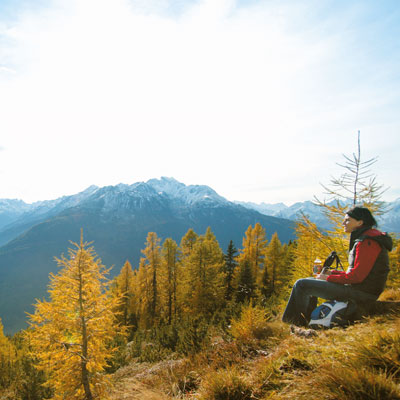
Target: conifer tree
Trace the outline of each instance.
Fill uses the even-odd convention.
[[[107,289],[109,283],[107,276],[109,270],[103,266],[92,248],[81,238],[80,245],[74,243],[75,249],[69,249],[69,259],[63,255],[57,261],[61,269],[58,274],[50,274],[50,282],[48,291],[50,300],[37,300],[34,314],[29,315],[31,329],[27,332],[33,351],[32,356],[38,358],[39,362],[38,367],[50,373],[48,382],[55,390],[54,399],[80,399],[87,400],[107,398],[107,391],[111,380],[103,373],[107,365],[107,360],[113,355],[112,340],[119,331],[114,310],[121,304],[121,299],[115,296],[111,296]]]
[[[181,240],[180,247],[180,251],[183,259],[188,258],[191,254],[193,251],[194,246],[199,236],[194,231],[191,227]]]
[[[271,240],[265,249],[265,257],[263,269],[261,271],[261,278],[258,283],[258,287],[257,288],[263,302],[266,300],[274,293],[279,269],[282,263],[281,244],[276,233],[272,236]]]
[[[0,388],[2,387],[4,388],[9,386],[14,378],[13,376],[14,364],[16,360],[15,350],[13,345],[11,341],[5,336],[3,330],[3,325],[0,317]]]
[[[270,298],[272,294],[271,279],[270,272],[269,268],[265,265],[261,272],[259,281],[257,286],[256,287],[257,297],[259,297],[261,301],[261,304],[265,304],[266,300]]]
[[[243,239],[243,247],[239,256],[238,259],[239,262],[244,262],[246,259],[250,264],[252,275],[256,284],[258,284],[261,276],[261,271],[264,266],[265,256],[265,252],[267,244],[266,233],[264,228],[257,222],[253,228],[250,224],[247,230]]]
[[[173,319],[176,319],[178,308],[178,285],[180,284],[178,262],[178,247],[176,242],[170,238],[167,238],[163,244],[161,254],[162,259],[161,262],[161,266],[163,271],[162,278],[162,289],[166,311],[166,317],[169,325],[171,324]]]
[[[251,299],[255,297],[255,290],[256,286],[254,277],[253,276],[253,270],[250,261],[247,259],[245,259],[239,263],[239,273],[237,289],[236,294],[236,302],[242,303]]]
[[[283,244],[282,249],[282,259],[281,280],[282,287],[279,291],[279,296],[286,299],[290,292],[290,283],[292,282],[295,269],[294,261],[295,257],[295,253],[297,246],[296,242],[289,241],[289,244]]]
[[[264,269],[269,271],[270,280],[269,291],[271,294],[277,291],[282,285],[282,279],[284,264],[284,260],[282,248],[282,245],[278,237],[277,233],[274,233],[266,249],[266,253],[265,264]]]
[[[122,297],[121,312],[122,322],[124,326],[128,326],[129,317],[133,310],[132,302],[134,298],[133,288],[134,280],[134,273],[131,265],[129,261],[126,261],[119,274],[115,279],[117,295]]]
[[[10,344],[8,339],[4,334],[3,330],[3,326],[1,318],[0,319],[0,356],[3,357],[9,352],[9,346]]]
[[[151,285],[150,272],[148,269],[144,258],[141,258],[139,264],[137,275],[135,276],[134,293],[134,312],[137,317],[140,327],[146,329],[150,327],[152,322],[149,316],[149,304],[151,300]]]
[[[234,285],[233,287],[234,280],[234,276],[237,265],[238,264],[236,260],[237,255],[238,251],[234,245],[232,239],[228,246],[227,252],[225,256],[224,255],[225,261],[224,269],[225,277],[225,291],[226,289],[225,296],[226,300],[231,301],[234,290]]]
[[[193,250],[187,261],[188,282],[187,288],[187,296],[186,300],[188,309],[195,314],[211,315],[223,301],[223,274],[222,269],[224,262],[223,253],[215,236],[209,227],[205,234],[200,236],[196,241],[194,245]]]
[[[159,315],[160,309],[160,299],[159,276],[160,270],[161,256],[160,249],[161,251],[160,240],[155,232],[149,232],[146,240],[145,249],[141,251],[144,255],[144,264],[148,272],[149,279],[148,283],[150,286],[150,292],[147,294],[151,297],[148,300],[148,312],[151,322],[154,323]]]
[[[193,253],[195,244],[199,238],[199,236],[191,227],[182,238],[180,242],[179,251],[180,257],[179,262],[180,278],[182,284],[181,287],[182,291],[181,293],[182,297],[180,302],[185,310],[187,312],[188,302],[188,298],[190,297],[191,287],[192,285],[191,278],[188,266],[190,264],[189,260]]]

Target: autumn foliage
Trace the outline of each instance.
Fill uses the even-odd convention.
[[[38,359],[38,368],[48,372],[47,384],[55,389],[54,399],[105,399],[109,383],[109,378],[104,372],[113,351],[112,345],[114,338],[119,332],[115,311],[121,304],[121,298],[117,296],[111,296],[107,289],[108,282],[106,276],[108,271],[96,257],[93,249],[81,239],[80,245],[76,244],[74,249],[70,249],[68,258],[63,256],[57,261],[61,269],[57,275],[51,274],[50,279],[49,291],[50,300],[37,301],[34,314],[30,315],[30,328],[27,333],[33,356]]]

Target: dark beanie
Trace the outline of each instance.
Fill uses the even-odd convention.
[[[357,220],[362,220],[364,225],[372,227],[377,225],[377,223],[368,208],[356,206],[346,212],[346,214],[353,218]]]

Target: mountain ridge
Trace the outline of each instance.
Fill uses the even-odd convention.
[[[330,222],[324,215],[321,207],[311,201],[297,202],[289,206],[282,203],[260,203],[235,201],[236,204],[239,204],[247,208],[255,210],[265,215],[288,219],[294,221],[298,218],[301,213],[305,214],[318,226],[325,229],[330,227]],[[379,228],[387,232],[400,233],[400,198],[399,198],[392,202],[387,202],[388,208],[388,212],[382,216],[377,218]]]

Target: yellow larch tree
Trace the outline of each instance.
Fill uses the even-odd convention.
[[[277,233],[274,233],[272,236],[265,253],[266,255],[264,269],[269,272],[270,293],[276,293],[282,284],[282,278],[283,270],[285,266],[284,263],[285,261],[282,246]]]
[[[47,371],[49,375],[48,385],[54,388],[54,399],[80,399],[84,400],[105,399],[111,382],[104,371],[113,352],[112,344],[115,336],[121,332],[117,322],[115,311],[121,304],[121,298],[110,294],[108,289],[109,281],[107,275],[109,271],[101,262],[90,243],[83,242],[82,234],[80,244],[73,243],[75,247],[69,250],[68,259],[63,255],[57,261],[61,269],[57,274],[50,273],[49,300],[37,300],[34,313],[29,315],[30,328],[27,332],[28,338],[33,349],[32,356],[38,359],[38,368]]]
[[[200,315],[209,316],[221,305],[224,300],[224,276],[223,271],[224,259],[224,255],[211,229],[208,227],[206,233],[198,238],[195,243],[191,254],[187,260],[187,266],[186,301],[187,311],[195,315]]]
[[[264,266],[265,258],[265,254],[267,243],[266,233],[264,228],[262,227],[260,223],[256,223],[254,227],[250,225],[246,231],[243,240],[241,252],[238,257],[238,261],[242,263],[246,261],[250,263],[251,269],[252,274],[255,281],[258,285],[260,283],[261,275],[260,273]]]
[[[190,228],[181,240],[180,245],[180,251],[182,255],[182,259],[184,259],[190,256],[193,251],[194,245],[196,242],[199,236],[192,228]]]
[[[164,242],[162,247],[161,254],[161,295],[163,310],[163,315],[169,325],[174,320],[176,320],[178,311],[178,294],[180,287],[180,283],[181,283],[179,275],[178,245],[173,239],[167,238]]]
[[[124,326],[128,326],[129,324],[130,315],[133,311],[134,291],[134,284],[135,274],[129,261],[126,261],[119,274],[115,279],[115,291],[118,296],[122,297],[122,303],[120,308],[121,312],[121,319]]]
[[[188,266],[189,264],[189,260],[193,253],[195,245],[199,238],[199,236],[191,227],[182,238],[180,242],[180,245],[178,250],[180,255],[178,263],[178,267],[180,271],[181,291],[180,290],[179,302],[184,310],[187,303],[188,294],[191,290],[192,283],[190,274]]]
[[[8,339],[4,334],[3,330],[3,326],[1,318],[0,319],[0,355],[1,359],[6,358],[7,358],[10,348],[10,343]]]
[[[0,317],[0,387],[7,387],[12,380],[16,378],[13,374],[13,365],[16,361],[16,350],[11,342],[4,334],[3,329],[3,325]]]
[[[160,278],[161,252],[160,239],[155,232],[148,232],[147,239],[145,244],[146,248],[141,251],[144,255],[141,261],[141,267],[146,269],[146,287],[148,299],[147,300],[147,310],[146,310],[150,324],[154,324],[159,319],[160,313]]]
[[[134,294],[133,311],[135,314],[138,321],[138,324],[141,328],[146,329],[150,327],[151,323],[148,312],[149,308],[149,304],[151,296],[150,294],[151,290],[150,283],[150,274],[148,269],[144,258],[141,258],[139,264],[138,270],[135,276],[134,285]]]

